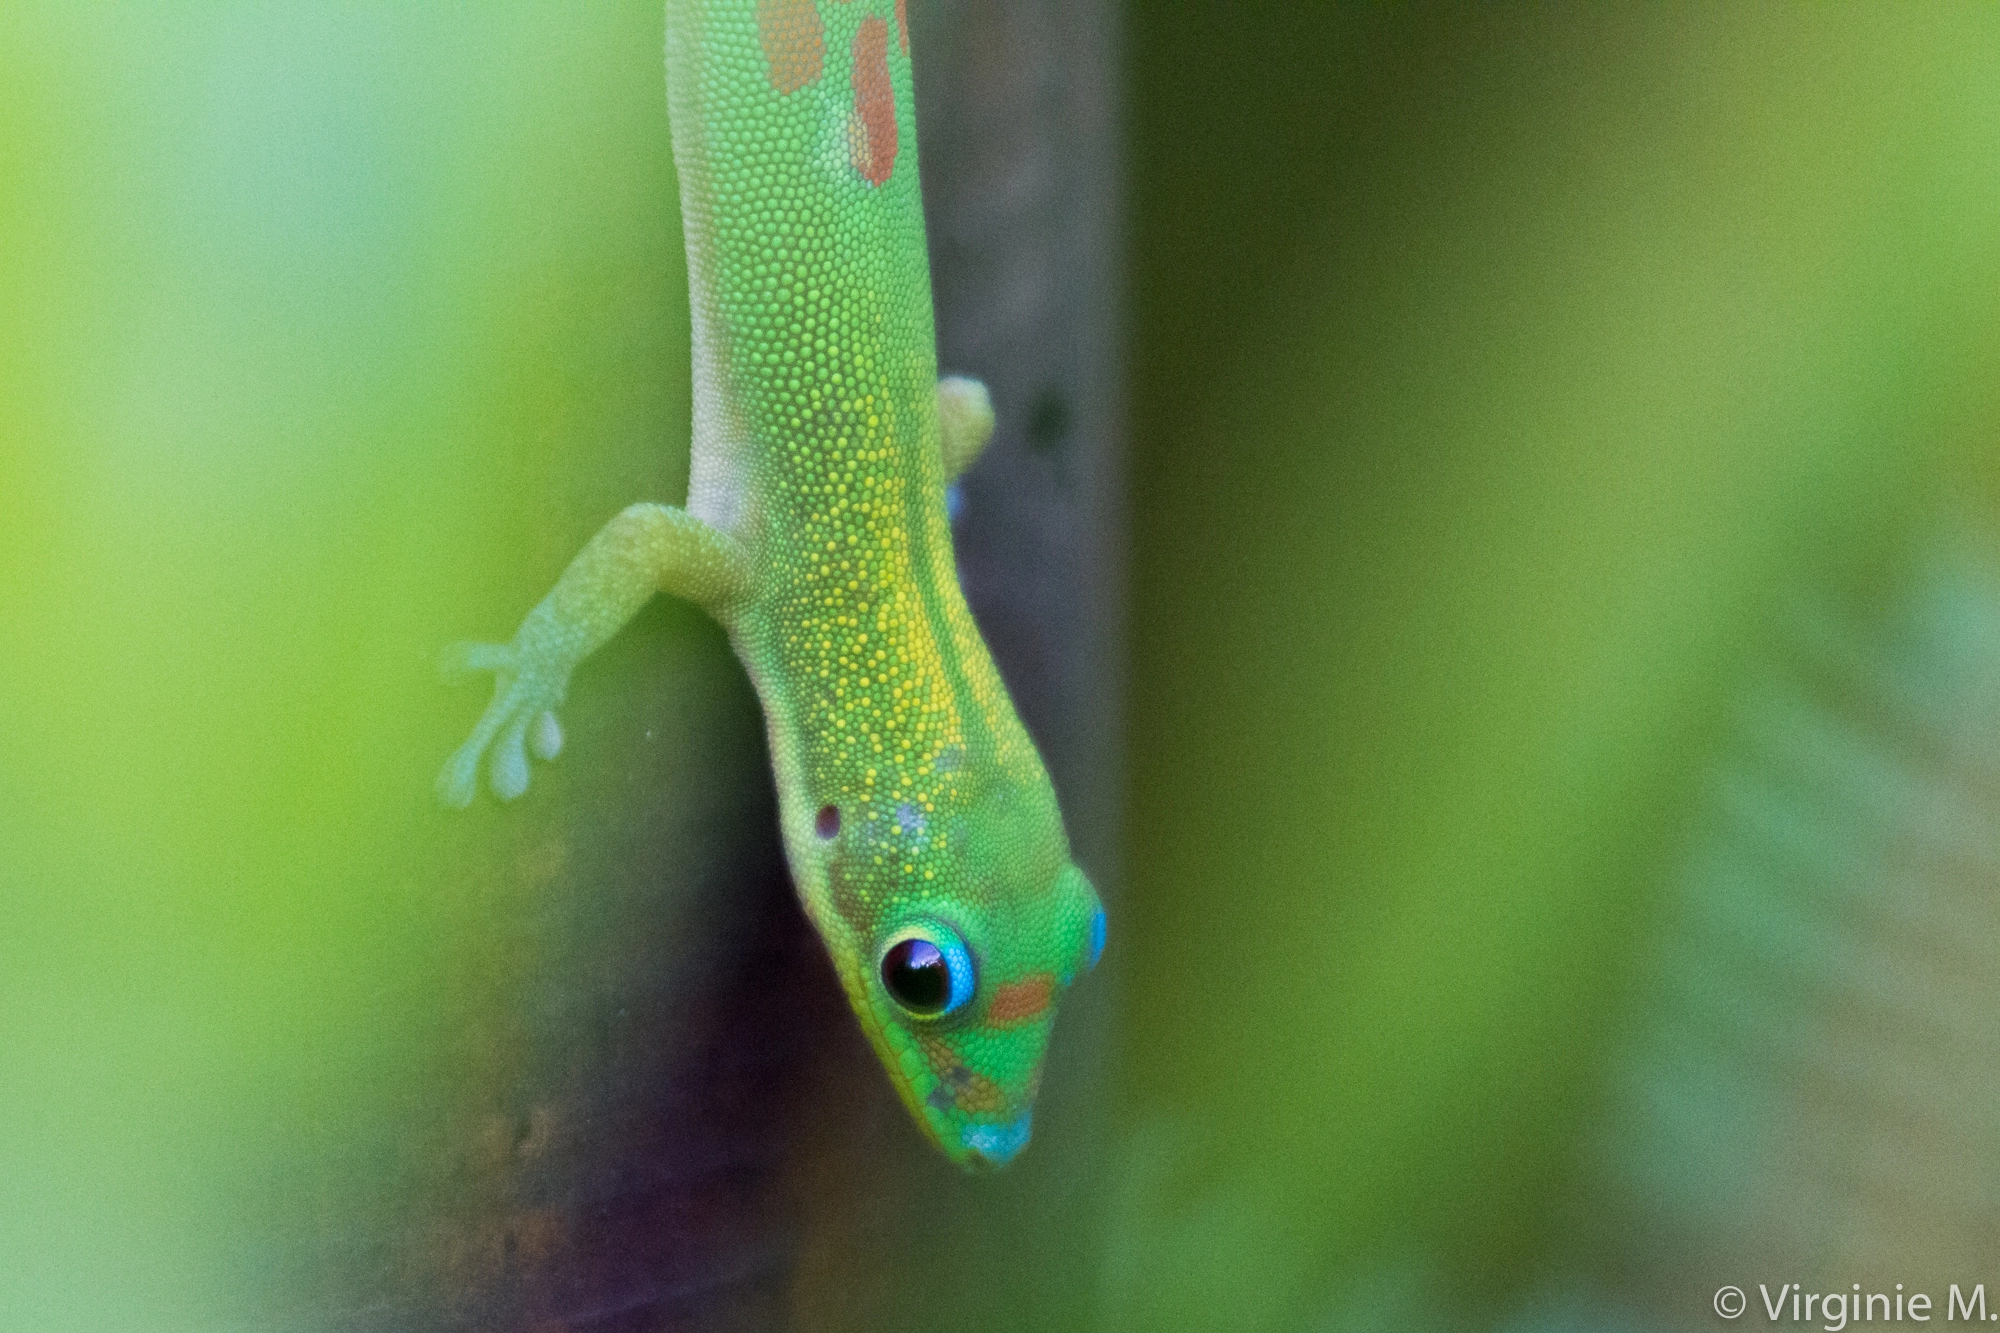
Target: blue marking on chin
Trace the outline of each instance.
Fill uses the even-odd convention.
[[[948,522],[955,524],[965,508],[965,501],[961,485],[954,482],[945,489],[945,500]]]
[[[1088,953],[1085,965],[1085,971],[1093,970],[1100,959],[1107,940],[1107,918],[1101,906],[1094,913],[1090,923]]]
[[[996,1166],[1004,1165],[1013,1159],[1026,1145],[1030,1138],[1032,1126],[1032,1111],[1027,1111],[1011,1123],[1004,1125],[977,1124],[968,1126],[962,1131],[962,1141],[965,1147],[979,1154]]]

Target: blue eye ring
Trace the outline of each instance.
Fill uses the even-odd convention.
[[[929,921],[906,926],[889,936],[879,952],[878,975],[891,1000],[909,1016],[933,1021],[963,1009],[976,991],[976,977],[971,955],[958,933],[942,923]]]
[[[1087,953],[1084,964],[1084,971],[1088,972],[1094,969],[1101,957],[1107,940],[1108,924],[1105,910],[1100,906],[1094,912],[1090,921]]]

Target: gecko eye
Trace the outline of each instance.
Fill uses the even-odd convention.
[[[959,1009],[971,998],[974,990],[974,972],[970,954],[954,931],[935,923],[897,933],[882,953],[880,971],[885,990],[903,1008],[915,1017],[936,1018]]]

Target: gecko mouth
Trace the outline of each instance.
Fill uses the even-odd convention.
[[[967,1126],[961,1133],[962,1143],[972,1154],[976,1164],[994,1168],[1006,1165],[1025,1147],[1030,1138],[1032,1126],[1032,1111],[1027,1111],[1011,1122],[1002,1125],[978,1124]]]

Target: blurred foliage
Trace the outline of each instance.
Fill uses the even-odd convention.
[[[1105,1281],[1116,1327],[1292,1328],[1309,1318],[1344,1271],[1387,1249],[1443,1254],[1442,1279],[1499,1300],[1543,1258],[1569,1159],[1664,857],[1731,682],[1784,589],[1863,579],[1914,513],[1980,475],[1993,445],[2000,242],[2000,113],[1988,93],[2000,27],[1991,11],[1896,8],[1435,9],[1247,3],[1129,10],[1133,282],[1130,908],[1120,924],[1133,1149]]]
[[[640,493],[680,493],[686,425],[686,304],[666,135],[657,6],[636,2],[579,25],[543,5],[469,13],[448,5],[29,4],[0,5],[0,482],[0,693],[11,721],[0,795],[0,1330],[269,1328],[271,1287],[340,1206],[314,1171],[325,1154],[363,1183],[396,1178],[392,1108],[440,1098],[464,1060],[438,1048],[446,1022],[493,940],[439,931],[441,871],[423,837],[433,771],[477,707],[430,670],[441,643],[507,625],[578,537],[522,541],[551,506],[603,515]]]
[[[1571,1242],[1581,1258],[1609,1257],[1614,1299],[1699,1313],[1698,1294],[1751,1273],[1787,1272],[1821,1293],[1857,1281],[1867,1291],[1941,1292],[1983,1266],[2000,1226],[2000,993],[1992,967],[2000,936],[2000,515],[1975,510],[1938,516],[1870,595],[1800,595],[1776,617],[1780,649],[1750,673],[1731,701],[1728,742],[1702,773],[1700,804],[1667,877],[1663,917],[1638,971],[1632,1034],[1620,1042],[1610,1107],[1591,1136],[1590,1233]]]

